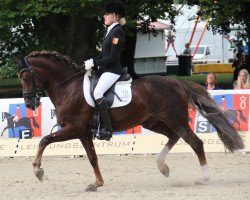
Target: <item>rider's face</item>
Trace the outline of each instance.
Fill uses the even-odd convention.
[[[115,17],[113,13],[105,13],[103,17],[104,17],[104,24],[108,26],[109,26],[115,22]]]

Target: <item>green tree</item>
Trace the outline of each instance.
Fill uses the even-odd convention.
[[[79,64],[85,59],[93,56],[97,54],[96,45],[100,44],[103,36],[104,30],[102,15],[103,15],[103,8],[107,0],[12,0],[0,0],[0,64],[3,64],[17,54],[27,55],[30,51],[47,49],[58,51],[70,57]],[[122,0],[125,2],[127,14],[126,18],[128,23],[124,27],[126,31],[127,39],[125,53],[125,60],[130,60],[132,59],[136,38],[136,33],[137,21],[143,22],[145,26],[141,26],[147,30],[150,21],[154,21],[158,18],[165,19],[169,19],[173,23],[174,18],[178,13],[172,3],[172,0],[161,0],[157,1],[151,0]],[[202,8],[198,14],[204,19],[211,18],[210,24],[210,28],[216,31],[228,31],[229,24],[245,24],[249,36],[250,30],[250,22],[248,13],[249,9],[249,0],[220,0],[216,1],[204,0],[179,0],[174,3],[187,3],[191,5],[197,4]]]
[[[104,31],[103,21],[102,17],[103,13],[103,7],[107,1],[103,0],[15,0],[1,0],[0,5],[1,10],[0,15],[0,60],[5,61],[9,59],[12,55],[21,53],[25,55],[32,51],[45,49],[58,51],[72,58],[76,62],[80,63],[85,59],[96,54],[96,45],[100,44]],[[136,0],[124,0],[126,6],[127,14],[126,18],[128,22],[125,26],[127,37],[135,38],[136,21],[139,20],[146,22],[153,21],[158,18],[169,19],[173,20],[176,13],[171,1],[158,1],[146,0],[142,1]],[[169,13],[166,17],[165,12]]]

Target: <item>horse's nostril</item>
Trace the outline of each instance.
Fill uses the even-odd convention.
[[[26,107],[29,108],[32,106],[30,104],[26,104]]]

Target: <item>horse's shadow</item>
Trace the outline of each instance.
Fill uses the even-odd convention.
[[[12,129],[11,130],[14,136],[15,132],[14,134],[14,128],[22,127],[26,127],[26,128],[31,130],[31,133],[33,137],[33,132],[34,132],[31,125],[31,121],[32,119],[33,126],[37,128],[39,128],[39,124],[36,121],[34,117],[29,118],[27,117],[23,117],[21,118],[16,122],[13,121],[14,116],[7,112],[2,112],[2,121],[7,120],[7,125],[3,130],[1,134],[1,137],[3,137],[4,131],[8,129]]]

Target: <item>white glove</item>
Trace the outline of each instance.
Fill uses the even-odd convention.
[[[85,70],[87,70],[91,69],[94,65],[93,59],[89,59],[89,60],[84,61],[85,65]]]

